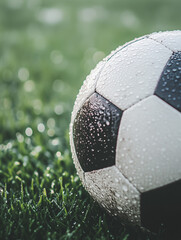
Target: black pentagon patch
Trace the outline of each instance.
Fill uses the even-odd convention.
[[[73,136],[76,153],[82,169],[86,172],[100,169],[114,165],[115,163],[116,146],[118,130],[122,114],[122,111],[114,105],[99,94],[95,93],[91,95],[81,108],[77,114],[73,127]]]
[[[170,236],[169,240],[172,239],[177,239],[173,237],[180,236],[179,240],[180,238],[181,240],[181,220],[180,222],[181,216],[181,180],[175,182],[164,186],[141,194],[141,218],[142,226],[143,226],[150,230],[154,232],[158,232],[159,229],[162,224],[164,228],[167,236],[167,237]]]
[[[155,95],[156,95],[175,108],[179,111],[181,112],[181,52],[174,52],[168,61],[163,71],[157,86],[155,90]]]

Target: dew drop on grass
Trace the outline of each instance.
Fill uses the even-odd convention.
[[[4,195],[3,194],[4,191],[2,190],[4,189],[0,187],[0,195]]]
[[[43,8],[45,9],[41,9],[38,13],[37,18],[40,22],[47,24],[53,25],[58,23],[62,21],[64,17],[64,15],[63,11],[59,8],[60,9],[56,8]]]
[[[43,123],[39,123],[37,127],[38,131],[42,133],[43,132],[45,131],[45,125]]]
[[[27,127],[25,131],[25,133],[28,137],[32,136],[33,132],[33,130],[29,127]]]
[[[54,109],[54,111],[57,115],[61,115],[64,111],[64,109],[63,105],[59,104],[60,105],[56,105]]]
[[[24,137],[21,133],[17,132],[16,135],[18,142],[22,143],[24,141]]]
[[[24,88],[26,92],[32,92],[34,90],[35,86],[35,84],[33,80],[29,80],[24,83]]]
[[[47,122],[48,129],[49,128],[54,128],[55,126],[55,120],[53,118],[49,118]]]
[[[18,72],[18,76],[21,81],[25,81],[28,80],[29,76],[29,70],[26,68],[20,68]]]
[[[53,129],[48,129],[47,133],[49,137],[53,137],[55,134],[55,130]]]
[[[54,138],[52,141],[52,145],[57,146],[55,145],[59,145],[59,138]]]
[[[62,156],[61,152],[59,151],[57,151],[56,154],[57,158],[59,158],[59,160]]]

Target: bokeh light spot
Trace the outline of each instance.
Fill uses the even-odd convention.
[[[25,131],[25,133],[28,137],[32,136],[33,132],[33,130],[29,127],[27,127]]]

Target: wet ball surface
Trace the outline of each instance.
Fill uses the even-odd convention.
[[[117,136],[119,126],[122,114],[122,111],[110,102],[103,97],[97,93],[95,93],[87,100],[79,111],[76,117],[73,128],[73,134],[76,153],[82,168],[85,172],[95,170],[114,165],[115,163],[115,155]]]
[[[168,61],[163,71],[160,79],[157,86],[155,91],[155,95],[156,95],[165,101],[173,107],[177,109],[177,110],[181,112],[181,52],[175,52],[177,53],[173,53],[173,54]]]

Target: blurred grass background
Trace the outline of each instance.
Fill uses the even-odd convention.
[[[175,0],[83,0],[0,0],[0,239],[125,239],[158,239],[136,230],[123,227],[119,221],[110,217],[101,209],[97,206],[83,189],[73,166],[69,147],[68,130],[73,103],[83,80],[93,67],[104,57],[118,46],[137,37],[156,31],[180,29],[181,19],[181,0]]]

